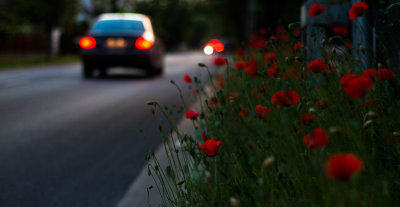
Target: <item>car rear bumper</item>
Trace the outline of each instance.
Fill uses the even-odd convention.
[[[92,67],[109,67],[118,66],[131,67],[148,68],[151,64],[151,55],[150,51],[129,51],[129,52],[121,50],[109,51],[90,50],[82,51],[82,59],[85,65],[89,65]]]

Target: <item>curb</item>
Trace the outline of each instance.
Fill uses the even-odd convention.
[[[141,171],[137,178],[133,181],[131,185],[128,189],[125,194],[115,207],[139,207],[150,206],[147,202],[148,195],[147,193],[147,189],[151,184],[153,187],[153,189],[149,190],[149,203],[153,206],[159,206],[162,202],[161,197],[157,189],[154,181],[152,177],[147,175],[147,164]],[[179,130],[183,133],[189,134],[190,135],[194,135],[194,129],[191,120],[186,119],[183,117],[177,126]],[[161,144],[156,151],[155,155],[161,166],[168,166],[167,156],[163,144]],[[191,108],[199,104],[194,103]]]
[[[143,167],[140,173],[137,177],[132,183],[124,195],[115,207],[143,207],[151,205],[152,206],[159,206],[162,202],[161,196],[156,188],[156,184],[152,177],[147,175],[147,165]],[[183,116],[177,125],[178,131],[179,129],[182,134],[186,134],[194,136],[195,132],[192,121],[187,119]],[[156,156],[159,163],[164,169],[168,164],[167,156],[162,142],[161,144],[155,152],[155,156]],[[192,109],[196,109],[201,108],[198,97],[194,102],[189,108]],[[212,88],[208,83],[205,87],[205,91],[208,97],[214,92]],[[153,186],[153,189],[149,190],[149,194],[148,196],[147,189],[148,186]],[[149,203],[147,202],[149,195]]]

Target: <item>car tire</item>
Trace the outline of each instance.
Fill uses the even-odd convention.
[[[82,69],[82,72],[83,78],[91,78],[93,75],[93,67],[89,66],[91,65],[85,64],[84,65]]]
[[[162,76],[164,72],[164,68],[162,67],[161,67],[157,69],[157,74],[158,76]]]
[[[102,77],[106,77],[107,75],[107,68],[103,67],[99,68],[99,76]]]
[[[146,72],[146,77],[150,78],[155,76],[157,73],[155,72],[157,71],[151,68],[149,69],[147,69]]]

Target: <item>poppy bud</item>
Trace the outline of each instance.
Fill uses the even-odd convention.
[[[336,54],[336,48],[333,48],[332,50],[332,54]]]
[[[232,207],[240,207],[241,205],[240,206],[240,201],[237,199],[233,197],[230,197],[229,202],[231,206]]]
[[[212,178],[213,180],[211,173],[210,172],[206,170],[204,173],[205,175],[206,181],[210,183],[211,181],[212,183]]]
[[[289,63],[289,57],[286,56],[285,58],[285,62],[288,63]]]
[[[198,66],[201,67],[206,67],[206,65],[205,64],[200,62],[199,64],[198,62]]]
[[[292,30],[292,29],[296,29],[299,25],[299,22],[293,22],[295,23],[290,23],[288,26],[288,28]]]
[[[317,111],[315,108],[311,107],[308,109],[308,113],[313,114],[311,113],[316,113]]]
[[[364,122],[363,127],[365,129],[369,128],[374,122],[373,120],[366,120],[368,121]]]
[[[382,63],[378,63],[378,68],[383,68],[383,67]]]
[[[150,175],[152,174],[150,168],[148,166],[147,172],[148,176],[152,176]]]
[[[368,120],[372,120],[376,119],[378,115],[377,114],[376,112],[372,111],[368,111],[365,115],[364,117],[364,121]]]
[[[295,56],[295,60],[301,63],[303,62],[303,59],[297,56]]]
[[[398,137],[400,137],[400,131],[396,131],[398,132],[393,132],[393,136]]]
[[[175,184],[177,185],[181,185],[186,182],[185,181],[184,179],[179,181]]]
[[[149,101],[147,101],[146,104],[149,105],[154,105],[158,102],[157,101],[151,100]]]
[[[330,134],[334,135],[338,135],[342,132],[341,131],[340,127],[334,126],[333,126],[328,129],[328,130]]]
[[[331,37],[328,39],[328,43],[331,44],[336,37],[335,35],[334,37]]]
[[[324,39],[321,41],[321,44],[324,48],[326,45],[326,40]]]
[[[264,162],[263,160],[262,168],[265,169],[266,169],[270,166],[275,162],[275,158],[272,156],[268,156],[270,157],[265,158]]]
[[[360,50],[362,54],[366,54],[366,48],[362,45],[360,45]]]

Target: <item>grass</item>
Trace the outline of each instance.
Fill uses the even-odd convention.
[[[400,111],[395,109],[400,108],[400,78],[393,73],[396,69],[377,60],[371,58],[371,66],[365,69],[360,60],[365,53],[366,47],[343,49],[346,51],[334,51],[327,41],[323,44],[313,42],[318,46],[322,64],[317,67],[310,65],[311,61],[306,61],[306,46],[297,51],[293,46],[301,39],[292,32],[281,28],[278,33],[267,36],[259,34],[252,40],[251,47],[244,49],[243,53],[229,59],[227,65],[219,65],[219,75],[212,77],[207,66],[201,63],[199,69],[210,74],[212,93],[206,93],[204,88],[200,87],[199,81],[195,76],[189,86],[197,89],[201,106],[201,115],[192,121],[196,133],[192,136],[180,132],[168,118],[170,128],[160,122],[159,128],[163,135],[169,166],[164,170],[152,152],[147,157],[149,173],[156,182],[156,187],[163,199],[161,206],[313,206],[343,207],[350,206],[400,206],[399,194],[400,185]],[[215,145],[208,147],[209,151],[218,150],[215,157],[208,152],[197,147],[208,143],[202,134],[213,140],[221,141],[219,148]],[[158,111],[168,117],[174,109],[160,106],[155,102],[150,102],[153,112]],[[294,91],[298,96],[280,96],[278,91]],[[312,116],[313,120],[306,122],[300,118],[303,113]],[[368,74],[364,71],[373,67],[372,74]],[[174,146],[177,140],[181,147]]]
[[[50,60],[44,57],[44,55],[33,55],[27,56],[9,55],[0,57],[0,70],[6,70],[17,69],[32,66],[34,66],[52,64],[60,64],[71,63],[80,61],[80,56],[76,54],[70,54],[66,55],[61,55],[57,57],[50,59]]]

